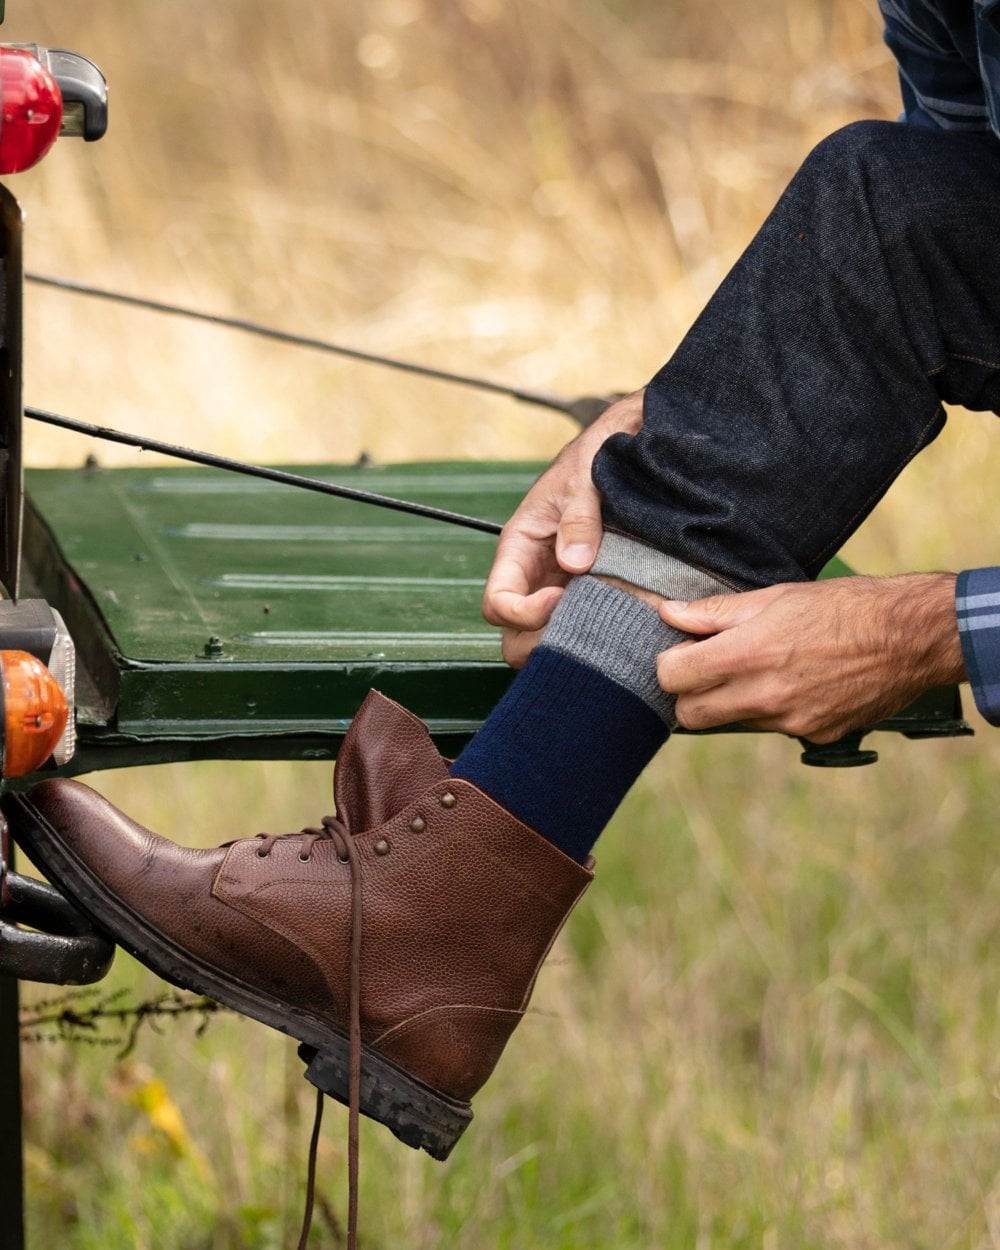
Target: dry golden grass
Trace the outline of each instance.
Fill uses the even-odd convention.
[[[367,3],[10,0],[6,37],[73,46],[99,60],[112,82],[113,129],[97,148],[65,144],[15,186],[27,209],[30,265],[570,394],[636,386],[658,368],[813,142],[846,121],[896,113],[896,86],[872,4],[827,0],[656,4],[642,0],[375,0]],[[675,742],[640,783],[601,844],[601,878],[541,983],[537,1010],[477,1106],[477,1127],[444,1170],[369,1130],[364,1141],[366,1247],[672,1250],[939,1250],[1000,1245],[997,879],[994,824],[1000,737],[984,733],[974,744],[886,744],[882,766],[856,774],[806,774],[785,742]],[[288,1245],[298,1204],[307,1097],[291,1050],[264,1030],[235,1021],[145,1039],[129,1066],[74,1047],[29,1051],[30,1175],[34,1250],[221,1250]],[[572,432],[560,416],[33,289],[29,297],[29,397],[34,403],[265,460],[549,456]],[[852,542],[847,555],[871,571],[994,562],[998,556],[988,517],[1000,454],[993,418],[960,413]],[[135,815],[187,842],[210,842],[245,829],[295,827],[327,807],[328,776],[317,766],[210,765],[99,778],[101,788]],[[69,436],[30,431],[34,463],[77,463],[89,449]],[[159,1079],[187,1127],[180,1138],[150,1114]],[[340,1176],[339,1136],[324,1141],[324,1174]],[[122,960],[116,981],[148,990],[152,979]],[[105,463],[133,458],[100,446]]]
[[[381,0],[363,5],[239,0],[208,6],[188,0],[58,5],[11,0],[8,37],[64,43],[89,52],[105,66],[112,88],[112,128],[100,146],[65,145],[16,185],[30,216],[28,253],[31,265],[341,337],[347,341],[572,392],[639,384],[657,368],[811,144],[841,122],[894,109],[894,86],[874,14],[861,5],[765,3],[747,26],[744,5],[605,5],[557,0]],[[31,295],[30,392],[34,400],[152,429],[168,428],[258,455],[351,458],[363,447],[384,458],[466,455],[535,456],[555,450],[571,431],[562,419],[197,327],[184,327],[35,290]],[[34,436],[36,457],[77,457],[79,446],[57,435]]]

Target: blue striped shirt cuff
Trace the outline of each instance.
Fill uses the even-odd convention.
[[[962,572],[956,581],[956,610],[966,669],[978,709],[990,724],[1000,727],[1000,567],[990,567]]]

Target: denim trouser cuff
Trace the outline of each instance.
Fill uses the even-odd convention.
[[[676,558],[629,537],[612,531],[605,531],[596,559],[590,571],[592,575],[614,577],[640,588],[670,599],[691,601],[717,594],[731,594],[734,588],[721,580]]]

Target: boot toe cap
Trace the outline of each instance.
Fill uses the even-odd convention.
[[[19,806],[44,823],[63,845],[90,866],[97,869],[127,860],[144,858],[152,848],[152,844],[164,841],[128,817],[93,789],[77,781],[56,778],[41,782],[21,798]],[[17,805],[9,814],[15,835],[17,831]]]
[[[139,881],[147,882],[147,888],[172,883],[173,892],[192,875],[200,885],[223,858],[223,851],[203,851],[182,847],[158,835],[132,820],[92,788],[74,780],[55,778],[41,782],[25,795],[6,795],[2,805],[15,839],[23,844],[28,853],[47,874],[58,867],[54,857],[71,857],[107,886],[116,891],[125,891],[134,902]]]

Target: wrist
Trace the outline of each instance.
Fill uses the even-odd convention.
[[[966,679],[964,659],[959,634],[955,603],[956,575],[951,573],[911,574],[899,580],[906,583],[900,608],[901,618],[899,625],[905,630],[910,642],[915,665],[928,686],[958,684]]]

